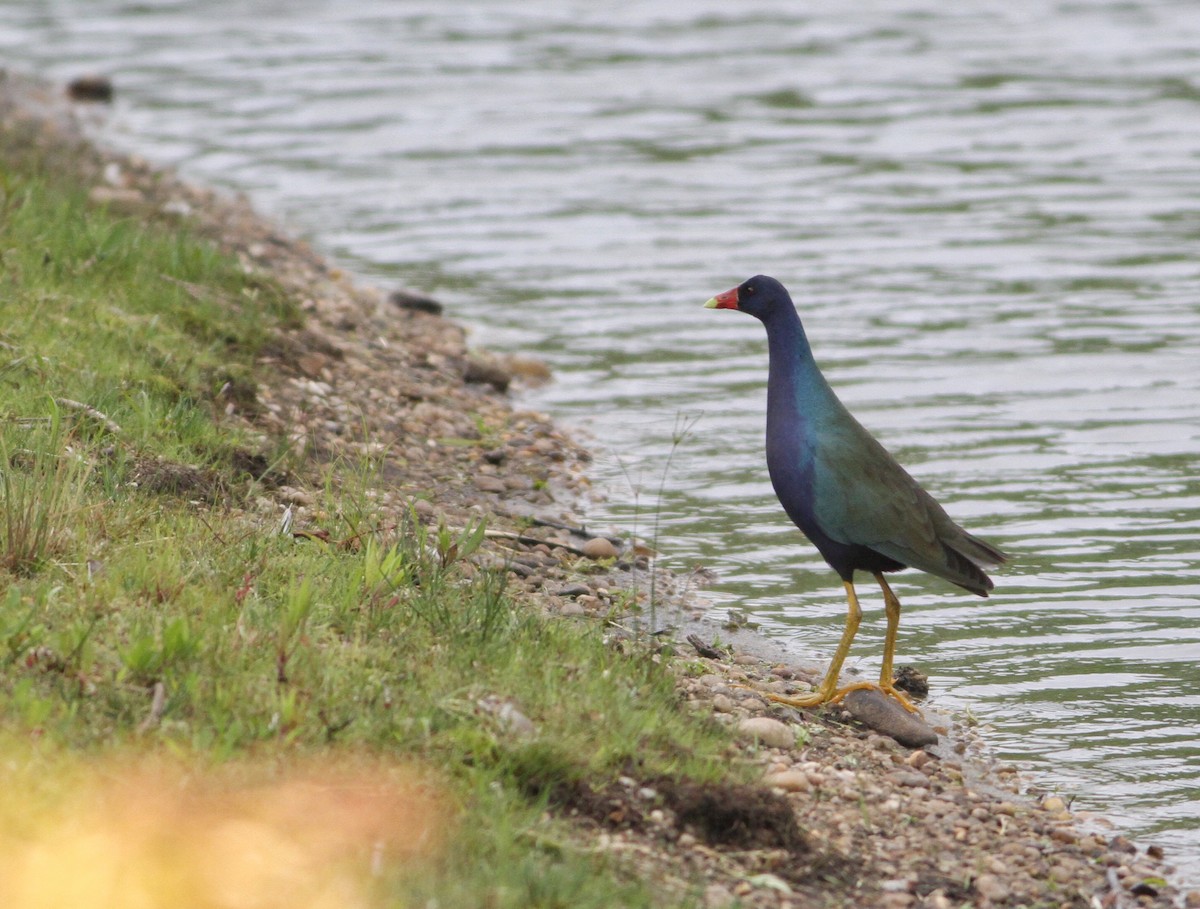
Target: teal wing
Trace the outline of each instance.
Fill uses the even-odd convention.
[[[823,532],[841,543],[863,545],[893,560],[943,578],[984,596],[994,586],[980,567],[1003,563],[1005,555],[957,526],[944,510],[857,421],[846,412],[836,427],[825,427],[814,457],[814,513]]]

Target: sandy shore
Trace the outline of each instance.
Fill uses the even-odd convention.
[[[701,792],[688,815],[654,808],[654,781],[631,779],[557,807],[575,820],[580,841],[658,884],[666,906],[702,879],[705,906],[806,907],[1105,907],[1200,905],[1200,893],[1183,894],[1170,885],[1170,858],[1151,845],[1130,843],[1098,819],[1076,817],[1060,797],[1037,797],[1013,769],[994,765],[975,731],[946,718],[930,716],[940,744],[916,749],[866,727],[840,707],[801,712],[772,703],[762,693],[805,690],[814,672],[783,659],[768,642],[734,635],[735,649],[706,658],[682,642],[674,651],[681,708],[703,712],[732,729],[731,762],[749,762],[763,775],[762,787]],[[138,159],[89,148],[75,159],[93,185],[92,199],[146,219],[186,220],[252,269],[268,272],[302,300],[308,324],[280,334],[265,361],[271,381],[231,396],[230,415],[264,436],[285,436],[320,460],[369,459],[378,469],[372,497],[399,517],[410,507],[455,527],[484,514],[494,534],[480,564],[506,566],[522,599],[567,621],[612,621],[629,590],[646,591],[647,555],[583,528],[572,507],[586,491],[589,454],[544,415],[516,409],[507,390],[537,367],[471,352],[464,331],[417,297],[394,296],[359,284],[240,200],[187,184]],[[82,142],[76,114],[62,92],[9,75],[0,78],[0,123],[31,122],[48,148]],[[311,519],[314,499],[299,480],[245,506],[278,516],[288,512],[299,529]],[[699,579],[659,576],[655,588],[685,627],[705,638],[703,615],[686,597]]]

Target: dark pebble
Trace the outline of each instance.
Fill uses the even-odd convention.
[[[572,584],[552,591],[555,595],[563,597],[577,597],[583,595],[591,594],[591,588],[584,584]]]
[[[506,567],[509,572],[523,578],[529,577],[537,573],[537,569],[533,567],[526,565],[516,561],[512,561]]]
[[[84,102],[111,102],[114,94],[113,82],[107,77],[103,76],[83,76],[74,79],[67,84],[67,96],[73,100]]]
[[[915,667],[906,665],[898,668],[894,675],[894,683],[895,687],[909,694],[919,697],[926,697],[929,693],[929,681],[927,675]]]
[[[389,295],[389,302],[401,309],[422,312],[435,315],[441,315],[444,310],[443,305],[434,299],[406,291],[396,290]]]
[[[497,365],[475,357],[468,357],[465,363],[463,377],[465,382],[469,383],[490,385],[498,391],[502,392],[506,391],[512,379],[511,374]]]

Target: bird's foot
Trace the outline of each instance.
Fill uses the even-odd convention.
[[[840,702],[846,695],[855,690],[876,690],[895,699],[907,712],[921,716],[921,710],[900,690],[891,683],[877,683],[864,681],[851,684],[837,690],[829,700],[832,703]]]
[[[796,696],[782,695],[751,688],[771,701],[798,708],[807,708],[819,706],[832,700],[836,692],[826,692],[820,689],[810,695],[804,696]]]
[[[802,696],[784,695],[752,689],[774,702],[798,708],[808,708],[815,707],[828,703],[840,703],[849,692],[860,690],[876,690],[893,698],[909,713],[920,715],[921,711],[905,694],[893,685],[862,681],[839,688],[823,685],[811,694]]]

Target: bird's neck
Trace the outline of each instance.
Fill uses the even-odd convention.
[[[833,394],[815,362],[805,331],[795,310],[789,307],[787,311],[778,313],[767,326],[769,358],[768,399],[768,414],[784,418],[788,412],[803,421],[824,398]]]

